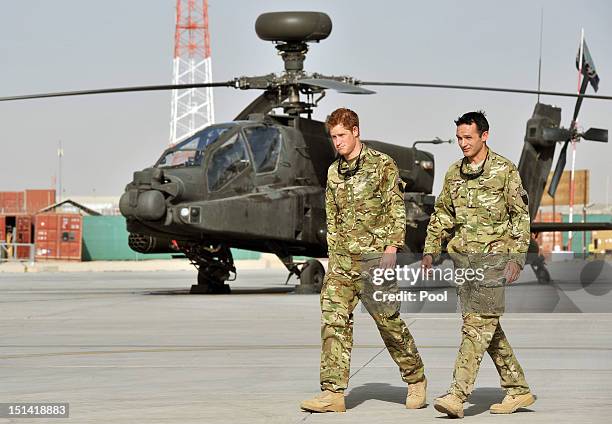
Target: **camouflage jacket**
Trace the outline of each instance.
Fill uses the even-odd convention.
[[[392,158],[363,144],[358,171],[353,176],[342,175],[337,171],[340,164],[342,173],[349,169],[349,164],[345,161],[336,160],[328,169],[326,194],[327,236],[328,249],[330,253],[347,254],[382,253],[386,246],[404,247],[406,214],[403,196],[403,182],[400,181],[398,168]],[[357,159],[350,161],[350,169],[355,169]]]
[[[512,162],[489,149],[488,156],[482,166],[482,173],[474,178],[469,178],[461,171],[478,175],[473,170],[461,169],[463,160],[456,161],[446,173],[442,191],[435,204],[435,210],[430,219],[424,250],[424,254],[431,254],[436,258],[446,244],[449,253],[488,253],[492,252],[509,253],[512,260],[523,266],[530,239],[530,223],[527,194],[522,185],[519,173]]]

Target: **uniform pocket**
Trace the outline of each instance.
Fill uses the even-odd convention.
[[[487,288],[503,288],[505,284],[504,272],[507,261],[507,255],[500,253],[488,253],[481,258],[473,265],[476,265],[477,273],[478,278],[475,279],[477,286]]]
[[[465,224],[467,221],[469,213],[469,208],[460,206],[455,208],[455,219],[457,224]]]
[[[505,292],[504,287],[493,287],[479,286],[474,289],[471,294],[471,298],[469,304],[469,310],[463,312],[469,312],[486,315],[502,315],[505,309]]]
[[[491,179],[483,182],[479,189],[478,198],[479,206],[486,210],[485,216],[482,218],[487,218],[492,223],[500,223],[507,219],[507,212],[506,203],[504,197],[504,188],[503,183],[495,179]]]
[[[354,199],[355,209],[358,213],[376,217],[382,215],[382,197],[377,185],[375,184],[373,180],[361,180],[354,183],[352,187]]]

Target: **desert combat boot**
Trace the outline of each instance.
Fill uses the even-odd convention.
[[[464,418],[463,401],[455,395],[450,393],[435,399],[434,404],[434,408],[438,411],[446,414],[452,418]]]
[[[506,395],[501,403],[491,405],[490,410],[490,414],[509,414],[514,412],[518,409],[532,405],[535,401],[535,397],[530,393],[515,395]]]
[[[341,392],[336,393],[328,390],[325,390],[318,395],[311,399],[303,401],[300,405],[301,409],[311,412],[317,412],[321,413],[328,412],[346,412],[344,394]]]
[[[424,377],[422,381],[416,383],[408,384],[408,392],[405,405],[407,409],[418,409],[422,408],[426,405],[426,401],[427,379]]]

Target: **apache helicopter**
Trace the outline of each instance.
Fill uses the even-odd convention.
[[[575,122],[583,98],[612,100],[611,96],[585,95],[586,82],[580,94],[486,87],[390,82],[363,82],[347,76],[327,76],[303,71],[309,43],[322,41],[330,35],[333,23],[327,14],[316,12],[275,12],[260,15],[255,24],[255,31],[261,40],[273,42],[284,63],[284,73],[251,77],[241,77],[225,82],[114,88],[5,97],[1,101],[94,94],[215,87],[263,90],[261,94],[238,114],[233,121],[209,126],[183,141],[166,149],[153,166],[136,172],[120,200],[120,211],[126,217],[130,248],[141,253],[184,253],[198,270],[197,284],[192,286],[191,293],[228,293],[230,288],[226,283],[236,272],[230,247],[276,254],[291,274],[300,277],[298,292],[319,292],[323,281],[325,270],[319,260],[295,261],[294,256],[318,258],[327,256],[324,196],[328,168],[337,157],[324,122],[312,119],[312,112],[329,89],[348,94],[375,94],[362,86],[427,87],[577,97],[576,108],[570,130],[559,128],[561,109],[538,103],[529,122],[518,170],[531,199],[530,212],[533,218],[538,208],[557,142],[565,141],[564,152],[569,141],[580,138],[607,141],[607,130],[592,129],[582,134],[578,132]],[[399,166],[401,179],[406,183],[404,198],[407,213],[406,252],[422,252],[427,226],[435,201],[432,191],[434,177],[434,156],[428,152],[374,140],[362,140],[368,145],[391,156]],[[550,280],[536,243],[533,239],[528,260],[540,281]],[[586,226],[561,224],[556,225],[532,223],[532,231],[588,230]],[[561,173],[565,164],[560,156],[558,168]],[[427,143],[435,144],[446,142],[436,138]]]

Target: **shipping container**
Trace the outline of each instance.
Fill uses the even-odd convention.
[[[128,245],[128,233],[126,229],[126,221],[124,216],[83,216],[83,261],[106,260],[137,260],[160,259],[170,259],[178,255],[182,255],[179,251],[174,254],[146,254],[138,253],[130,249]],[[261,254],[257,252],[238,249],[231,249],[234,260],[249,259],[260,259]]]
[[[25,259],[30,259],[31,246],[13,246],[14,243],[33,244],[33,230],[32,225],[33,221],[31,215],[21,214],[10,214],[8,215],[0,215],[0,241],[9,243],[4,253],[6,258],[7,254],[12,258]]]
[[[82,237],[82,216],[78,214],[64,214],[47,213],[35,215],[35,230],[36,260],[70,260],[81,261]]]
[[[27,213],[35,214],[42,209],[55,203],[56,196],[55,189],[41,189],[39,190],[26,190],[24,195],[25,201],[25,208]]]
[[[563,237],[562,232],[543,232],[538,235],[537,240],[540,247],[540,253],[546,255],[554,251],[563,250]],[[545,223],[562,222],[562,214],[560,213],[545,212],[539,211],[535,217],[534,222],[543,222]]]
[[[0,192],[0,213],[7,215],[8,214],[14,214],[21,213],[25,211],[24,202],[24,192]]]
[[[6,240],[6,220],[5,216],[0,215],[0,243],[4,243]],[[0,248],[0,259],[5,259],[7,255],[6,247],[2,247],[4,248]]]
[[[28,215],[17,215],[15,218],[16,237],[14,241],[16,243],[33,243],[32,230],[32,216]],[[17,259],[28,259],[30,256],[30,251],[31,247],[25,246],[18,246],[17,249]]]

